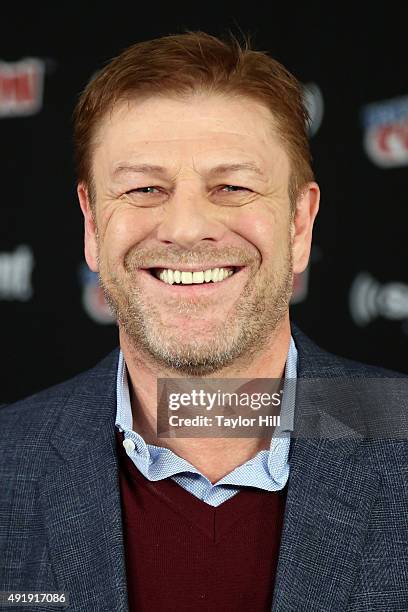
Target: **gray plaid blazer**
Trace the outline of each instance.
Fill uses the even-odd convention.
[[[115,386],[118,354],[118,348],[92,369],[64,383],[0,409],[0,591],[67,591],[70,598],[69,610],[77,612],[123,612],[128,611],[120,496],[114,426],[116,410]],[[273,612],[305,611],[316,612],[408,612],[408,460],[406,439],[371,440],[359,435],[348,435],[349,426],[335,436],[293,437],[290,451],[290,474],[281,545],[272,608]],[[382,378],[403,376],[331,355],[319,348],[293,325],[292,330],[298,350],[298,379],[326,378]],[[296,417],[306,414],[314,432],[324,432],[333,420],[330,408],[334,400],[320,395],[316,400],[296,398]],[[49,604],[23,607],[28,612],[56,611],[64,608]],[[21,609],[7,606],[0,610]]]

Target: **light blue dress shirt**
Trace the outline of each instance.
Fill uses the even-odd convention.
[[[124,439],[132,441],[125,444],[127,454],[142,474],[150,481],[156,481],[170,477],[182,487],[206,503],[215,507],[232,497],[244,487],[254,487],[270,491],[276,491],[284,488],[289,476],[289,463],[288,458],[290,442],[290,433],[293,429],[295,400],[295,384],[288,385],[287,380],[297,378],[297,350],[292,336],[285,368],[285,378],[280,416],[280,425],[275,428],[269,450],[262,450],[253,458],[236,468],[213,484],[191,464],[167,448],[145,443],[141,435],[131,429],[133,424],[126,365],[122,352],[120,352],[117,375],[117,409],[115,426],[124,433]]]

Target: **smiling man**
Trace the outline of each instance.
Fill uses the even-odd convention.
[[[301,186],[295,217],[288,190],[292,168],[270,111],[261,103],[241,95],[195,90],[180,98],[176,91],[139,100],[121,100],[97,127],[93,136],[93,158],[88,177],[79,182],[78,193],[85,219],[85,248],[88,265],[100,274],[103,288],[119,322],[121,347],[132,384],[134,399],[141,407],[133,412],[134,429],[155,443],[157,402],[156,395],[157,378],[168,376],[208,376],[244,378],[281,378],[290,345],[288,306],[293,284],[293,272],[300,272],[307,266],[313,221],[317,212],[319,191],[314,181]],[[245,460],[250,459],[264,441],[258,438],[241,439],[192,441],[184,439],[173,441],[171,446],[214,482]],[[303,127],[303,113],[298,119]]]
[[[339,358],[320,349],[289,321],[289,307],[294,275],[306,269],[320,194],[311,169],[301,85],[283,66],[266,54],[197,31],[134,44],[97,74],[82,93],[75,112],[75,139],[78,173],[78,195],[84,218],[86,261],[98,275],[107,300],[118,321],[120,347],[89,372],[0,411],[1,440],[0,531],[0,590],[66,593],[72,611],[294,611],[408,610],[406,530],[399,511],[408,506],[402,475],[407,453],[405,440],[366,440],[343,416],[356,413],[362,404],[333,392],[333,380],[397,379],[400,375]],[[158,432],[158,381],[170,378],[180,389],[191,376],[203,382],[245,380],[234,389],[261,389],[266,380],[284,387],[278,425],[262,430],[262,434],[184,436],[169,430],[165,438]],[[325,378],[324,390],[311,398],[301,393],[299,382]],[[294,426],[302,419],[310,425],[308,430]],[[342,419],[335,418],[334,407],[341,409]]]

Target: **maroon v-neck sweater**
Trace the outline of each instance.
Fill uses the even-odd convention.
[[[129,607],[129,612],[266,612],[271,608],[286,496],[286,486],[282,491],[270,492],[247,487],[217,507],[213,507],[200,500],[169,478],[155,482],[147,480],[131,461],[122,445],[124,433],[116,431],[118,455]]]

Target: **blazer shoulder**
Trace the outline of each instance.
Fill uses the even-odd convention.
[[[39,436],[43,437],[50,435],[65,403],[78,388],[88,388],[90,394],[97,387],[99,381],[112,372],[112,368],[116,367],[119,354],[119,350],[115,349],[95,366],[67,380],[52,386],[27,397],[12,403],[0,405],[0,430],[3,434],[0,438],[0,451],[3,444],[10,447],[10,443],[29,440]]]
[[[379,366],[373,365],[333,354],[329,352],[325,351],[327,359],[331,361],[333,365],[340,368],[345,371],[348,375],[352,376],[370,378],[408,378],[408,374],[403,373]]]
[[[296,325],[292,323],[292,332],[298,352],[300,375],[309,378],[331,378],[338,377],[391,378],[408,378],[408,374],[406,374],[382,367],[368,364],[334,354],[320,347],[297,327]]]

